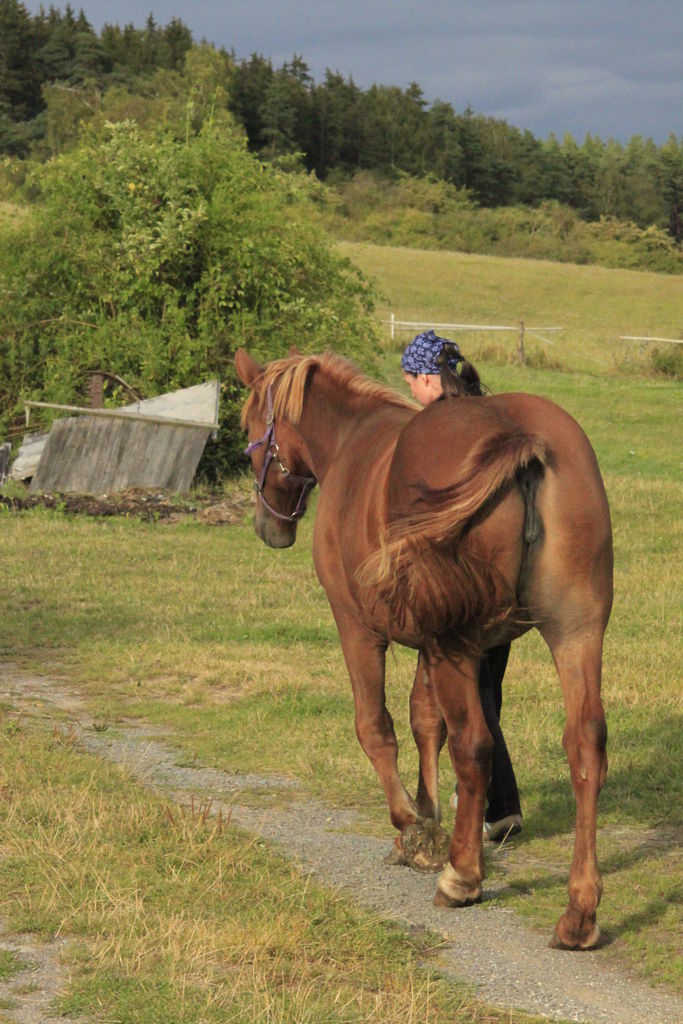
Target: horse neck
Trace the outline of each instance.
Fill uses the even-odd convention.
[[[296,428],[306,447],[310,458],[310,467],[319,482],[323,481],[329,467],[333,463],[364,415],[352,400],[337,389],[333,390],[327,382],[314,379],[307,391],[300,420]]]

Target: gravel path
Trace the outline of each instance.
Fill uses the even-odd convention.
[[[256,788],[273,791],[293,785],[290,779],[272,776],[239,775],[176,763],[184,759],[148,727],[131,724],[105,732],[94,731],[78,696],[53,680],[26,676],[7,666],[0,666],[0,697],[10,697],[19,709],[54,708],[68,712],[81,747],[100,757],[121,765],[142,784],[185,802],[191,795],[212,799],[214,811],[232,812],[232,822],[273,842],[325,885],[345,892],[358,903],[415,930],[426,929],[444,938],[439,964],[444,973],[474,986],[479,997],[491,1006],[524,1010],[555,1020],[586,1022],[590,1024],[683,1024],[683,1001],[634,979],[599,952],[569,953],[549,949],[546,936],[530,929],[511,911],[485,902],[496,893],[495,884],[484,887],[484,904],[455,911],[432,906],[435,877],[384,864],[388,843],[353,832],[357,815],[307,800],[305,814],[297,803],[285,808],[254,809],[239,792]],[[15,1016],[13,1020],[37,1024],[44,1018]]]
[[[50,1019],[50,1005],[66,985],[67,976],[59,958],[68,941],[59,937],[47,943],[38,944],[32,935],[9,935],[0,929],[0,950],[12,953],[19,969],[8,978],[0,979],[0,999],[3,1007],[2,1020],[11,1020],[17,1024],[43,1024]]]

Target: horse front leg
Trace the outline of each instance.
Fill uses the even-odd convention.
[[[563,736],[563,743],[569,763],[576,804],[575,850],[569,877],[569,902],[566,910],[559,920],[550,942],[554,948],[573,949],[590,949],[599,944],[600,930],[595,919],[602,892],[602,881],[596,854],[596,829],[598,797],[606,776],[607,768],[606,742],[607,726],[600,695],[602,636],[594,633],[585,638],[573,637],[564,643],[549,643],[561,681],[566,711],[566,723]]]
[[[450,837],[440,825],[441,818],[438,765],[440,752],[446,740],[446,725],[431,682],[424,657],[420,653],[410,700],[410,725],[419,755],[419,772],[416,801],[422,820],[421,824],[402,836],[402,848],[406,863],[421,870],[440,870],[447,861]]]
[[[435,661],[430,659],[428,673],[446,723],[449,751],[458,782],[458,801],[453,835],[449,851],[449,861],[440,876],[434,901],[435,905],[456,907],[478,902],[481,898],[484,871],[482,845],[482,831],[493,749],[493,740],[482,713],[478,684],[478,659],[464,657],[456,664],[445,660]]]
[[[347,617],[335,613],[343,652],[353,691],[356,733],[361,746],[374,767],[385,792],[392,824],[401,832],[420,820],[420,811],[408,793],[398,773],[398,745],[391,716],[386,706],[385,693],[385,665],[386,645],[371,636],[365,628],[351,616]]]

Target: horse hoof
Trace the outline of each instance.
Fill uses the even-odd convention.
[[[450,843],[450,837],[435,820],[426,820],[409,825],[403,829],[397,841],[397,847],[400,851],[399,856],[403,859],[394,859],[398,856],[392,850],[387,859],[387,863],[404,864],[420,872],[434,872],[440,870],[448,860],[448,851]]]
[[[384,858],[384,863],[389,866],[405,866],[408,862],[406,856],[400,843],[400,837],[397,837],[390,851]]]
[[[468,882],[448,863],[441,874],[433,901],[435,906],[456,908],[469,906],[481,902],[482,892],[480,884]]]
[[[568,937],[564,938],[559,935],[557,927],[553,932],[553,934],[548,944],[550,948],[568,951],[585,951],[597,948],[600,944],[601,938],[601,933],[598,925],[594,924],[587,936],[574,939]]]
[[[421,850],[416,852],[412,859],[411,866],[416,870],[424,872],[435,872],[441,870],[444,864],[443,855],[435,852],[430,852]]]
[[[451,897],[447,895],[441,889],[437,889],[433,901],[434,906],[442,908],[461,908],[477,904],[481,902],[481,895],[472,897],[466,897],[462,899],[455,897]]]

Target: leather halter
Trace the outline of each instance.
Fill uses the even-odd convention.
[[[266,453],[260,475],[254,486],[259,498],[267,510],[274,516],[280,520],[293,523],[303,516],[306,510],[305,502],[311,489],[316,485],[317,479],[312,476],[305,477],[294,474],[283,464],[279,456],[279,447],[275,439],[275,431],[272,394],[271,387],[268,387],[267,396],[266,432],[262,438],[251,442],[245,450],[245,454],[250,457],[257,448],[266,446]],[[268,501],[263,492],[268,470],[272,462],[275,462],[281,473],[294,483],[302,486],[294,512],[290,514],[284,514],[276,510]]]

